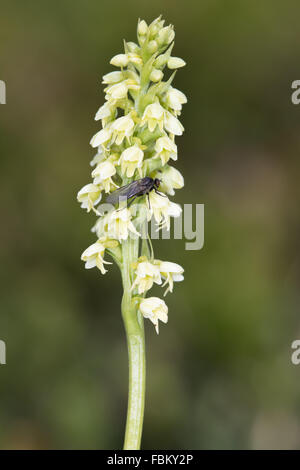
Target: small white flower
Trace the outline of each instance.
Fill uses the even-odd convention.
[[[77,197],[78,202],[81,203],[81,208],[87,209],[87,212],[91,212],[89,211],[94,208],[94,207],[101,199],[101,188],[98,186],[94,184],[91,183],[86,185],[78,192]]]
[[[98,120],[107,118],[111,116],[115,111],[116,106],[116,101],[114,100],[109,100],[100,107],[97,112],[95,116],[95,120],[98,121]]]
[[[101,145],[105,146],[105,144],[107,144],[111,138],[112,134],[112,130],[110,126],[106,126],[106,127],[102,129],[97,133],[93,136],[90,142],[90,145],[95,148]]]
[[[126,115],[119,118],[114,121],[111,127],[113,132],[113,140],[114,138],[116,144],[119,145],[122,143],[125,137],[129,137],[133,134],[134,128],[134,122],[129,114]]]
[[[165,115],[164,124],[166,130],[171,133],[179,136],[183,134],[184,128],[178,119],[169,112],[167,111],[165,111]]]
[[[126,67],[128,64],[128,58],[127,54],[118,54],[111,59],[110,64],[111,64],[118,67]]]
[[[163,130],[164,122],[164,108],[158,103],[152,103],[145,108],[140,125],[142,126],[147,123],[150,132],[153,132],[157,124],[161,131]]]
[[[91,232],[96,233],[97,237],[99,238],[108,237],[108,214],[107,214],[99,217],[94,225],[91,230]]]
[[[135,65],[142,65],[143,63],[142,59],[137,53],[133,53],[131,52],[127,54],[128,60],[128,62],[130,62],[134,64]]]
[[[165,295],[169,292],[173,292],[173,283],[175,282],[179,282],[184,280],[184,275],[183,277],[184,270],[180,265],[172,262],[163,261],[159,263],[159,269],[162,276],[165,280],[165,281],[162,287],[163,287],[168,284],[168,287],[164,294]]]
[[[122,82],[110,85],[109,87],[105,88],[107,99],[119,100],[127,97],[128,89],[127,81],[126,80],[122,81]]]
[[[112,84],[117,83],[123,80],[124,76],[123,72],[121,71],[114,71],[107,74],[102,77],[103,79],[102,83],[105,84]]]
[[[127,70],[126,73],[127,78],[127,82],[129,87],[133,85],[139,85],[140,83],[140,78],[139,74],[138,74],[133,70]]]
[[[143,152],[137,145],[133,145],[122,152],[119,162],[121,166],[121,170],[123,174],[130,178],[134,175],[134,173],[137,168],[141,168],[143,160],[144,153]]]
[[[116,170],[115,167],[110,161],[106,160],[107,161],[100,162],[93,171],[92,174],[93,179],[94,177],[94,184],[101,184],[106,193],[110,192],[112,186],[118,186],[113,182],[112,177],[116,174]]]
[[[162,299],[155,297],[148,297],[150,298],[143,299],[140,304],[140,310],[144,317],[149,319],[154,324],[157,334],[159,334],[159,328],[158,321],[162,321],[164,323],[168,323],[168,308],[166,304]]]
[[[182,210],[181,206],[178,204],[170,201],[168,209],[168,213],[170,217],[172,217],[176,218],[181,216]]]
[[[159,226],[158,229],[165,227],[169,230],[170,228],[170,217],[179,217],[182,211],[181,207],[177,204],[172,202],[166,197],[160,195],[153,191],[149,192],[149,198],[150,208],[147,207],[148,219],[149,221],[153,215],[155,220]]]
[[[177,160],[177,147],[175,143],[167,136],[163,136],[163,137],[158,138],[155,145],[155,149],[162,162],[162,166],[166,164],[170,158],[174,160]]]
[[[142,261],[138,263],[135,272],[136,277],[132,285],[132,291],[136,287],[138,287],[138,294],[140,295],[152,288],[154,282],[159,285],[162,283],[159,267],[155,265],[148,261]]]
[[[176,57],[170,57],[167,64],[169,69],[175,69],[180,68],[186,65],[186,63],[183,59]]]
[[[120,240],[126,240],[128,237],[130,232],[137,236],[141,236],[136,230],[131,220],[132,216],[130,210],[126,208],[122,208],[124,209],[114,211],[108,214],[107,215],[107,230],[110,235],[113,238]]]
[[[184,179],[182,175],[178,170],[173,167],[167,165],[167,166],[163,168],[161,174],[157,174],[157,178],[161,179],[160,189],[161,191],[170,195],[173,196],[175,193],[174,189],[181,189],[184,185]]]
[[[136,91],[140,89],[140,85],[138,80],[131,78],[130,78],[126,80],[126,83],[129,90],[134,90]]]
[[[186,104],[187,100],[186,96],[179,90],[170,86],[166,94],[166,102],[169,107],[175,111],[181,111],[182,108],[182,104]]]
[[[81,260],[85,261],[85,267],[86,269],[90,269],[94,267],[96,267],[100,270],[102,274],[104,274],[108,271],[104,268],[104,264],[113,264],[104,260],[103,257],[104,257],[105,247],[101,240],[98,240],[97,242],[91,245],[83,252],[81,256]]]
[[[155,83],[160,81],[163,77],[163,73],[162,71],[157,69],[153,69],[150,75],[150,80]]]
[[[94,166],[99,163],[105,159],[105,156],[103,150],[101,146],[100,147],[99,145],[97,155],[96,153],[90,163],[91,166]]]

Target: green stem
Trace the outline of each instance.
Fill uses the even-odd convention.
[[[143,424],[145,393],[145,347],[143,317],[137,309],[132,297],[131,287],[130,268],[131,263],[137,259],[138,255],[138,240],[129,238],[122,243],[122,252],[123,256],[122,273],[123,286],[124,292],[122,302],[122,314],[125,327],[128,347],[129,371],[129,387],[127,417],[124,445],[124,450],[139,450],[141,440]]]

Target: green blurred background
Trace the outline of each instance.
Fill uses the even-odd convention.
[[[127,352],[120,312],[121,288],[120,275],[114,266],[104,277],[96,270],[85,271],[79,255],[95,238],[89,231],[95,216],[85,214],[76,201],[76,192],[89,181],[89,161],[94,153],[88,142],[99,127],[92,118],[104,99],[100,76],[112,70],[108,60],[122,50],[122,39],[134,40],[138,16],[149,22],[160,14],[176,27],[175,55],[185,58],[187,66],[176,74],[175,86],[185,92],[189,100],[181,117],[187,132],[177,140],[179,150],[178,168],[185,176],[186,187],[176,193],[176,203],[205,203],[205,247],[199,251],[185,251],[185,240],[155,242],[156,257],[176,261],[185,267],[185,282],[177,285],[174,294],[167,297],[169,321],[158,337],[149,321],[146,325],[147,359],[147,389],[143,449],[184,449],[300,448],[300,368],[291,364],[291,342],[300,337],[299,300],[300,257],[299,252],[299,153],[300,147],[299,126],[300,108],[291,103],[291,82],[300,78],[299,62],[300,56],[299,2],[266,0],[260,2],[223,0],[169,1],[30,0],[0,0],[0,78],[7,83],[7,104],[0,106],[1,196],[1,257],[0,338],[7,343],[7,365],[0,366],[0,448],[120,448],[122,444],[127,402]]]

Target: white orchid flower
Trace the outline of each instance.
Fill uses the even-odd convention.
[[[168,323],[168,308],[165,302],[161,299],[157,297],[150,297],[143,299],[140,303],[140,310],[145,318],[148,318],[154,324],[157,334],[159,334],[159,326],[158,322],[161,321],[164,323]]]

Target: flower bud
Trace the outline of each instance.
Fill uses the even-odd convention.
[[[157,25],[153,24],[155,25],[150,26],[150,33],[151,37],[155,37],[158,32],[158,28]]]
[[[186,65],[185,61],[183,59],[176,57],[170,57],[167,64],[169,69],[175,69],[180,68]]]
[[[157,41],[160,46],[162,46],[170,44],[173,40],[175,36],[175,33],[172,26],[168,26],[161,29],[158,34]]]
[[[128,58],[127,54],[118,54],[111,59],[110,64],[111,64],[118,67],[126,67],[128,64]]]
[[[126,55],[128,56],[128,62],[130,62],[136,65],[142,65],[143,62],[141,57],[138,54],[134,53],[130,53]]]
[[[148,27],[146,22],[143,20],[141,20],[138,25],[138,31],[137,29],[138,35],[143,36],[145,36],[146,35],[148,31]]]
[[[151,72],[150,76],[150,80],[153,82],[158,82],[163,78],[163,74],[161,70],[155,69]]]
[[[156,52],[158,48],[158,45],[156,41],[154,40],[153,40],[149,42],[147,46],[147,50],[152,54]]]
[[[127,96],[128,88],[126,81],[122,81],[122,82],[114,84],[105,89],[107,95],[113,99],[117,99],[116,100],[124,98]]]
[[[153,21],[149,26],[149,31],[151,38],[156,36],[160,30],[161,29],[162,29],[164,24],[164,20],[161,20],[161,17],[159,17]]]
[[[171,56],[171,52],[173,47],[173,44],[171,44],[171,45],[165,53],[158,56],[154,62],[154,67],[157,68],[162,69],[167,63]]]
[[[117,83],[123,80],[124,76],[122,71],[115,71],[107,74],[102,77],[103,79],[102,83],[105,84],[112,84]]]
[[[137,44],[133,42],[128,42],[127,45],[129,52],[134,53],[138,54],[137,53],[139,52],[139,48]]]

